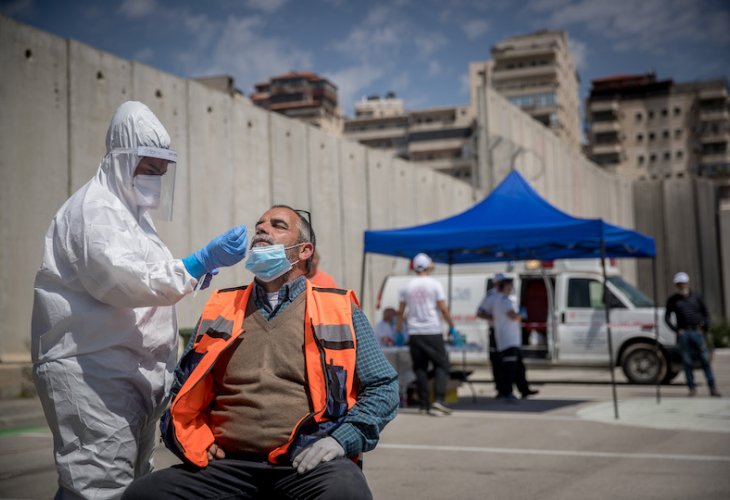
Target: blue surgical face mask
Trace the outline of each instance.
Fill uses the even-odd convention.
[[[245,267],[255,275],[260,280],[267,283],[272,281],[282,276],[292,269],[293,265],[300,261],[296,260],[293,264],[288,259],[286,255],[286,250],[302,245],[303,243],[286,247],[282,244],[255,247],[251,249],[250,255],[246,262]]]

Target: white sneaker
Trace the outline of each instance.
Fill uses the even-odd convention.
[[[434,402],[431,406],[431,410],[434,411],[439,412],[444,415],[449,415],[454,411],[443,404],[439,402]]]

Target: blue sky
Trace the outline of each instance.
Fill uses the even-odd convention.
[[[203,1],[145,0],[88,0],[66,1],[34,0],[0,0],[0,13],[63,37],[72,38],[125,58],[134,59],[183,77],[229,74],[235,77],[237,87],[249,96],[256,82],[292,69],[316,71],[338,85],[341,106],[346,115],[353,115],[353,104],[364,95],[384,93],[391,90],[404,99],[408,109],[468,103],[468,62],[488,59],[491,45],[507,37],[546,28],[568,30],[581,78],[581,101],[587,95],[591,79],[621,73],[656,71],[659,77],[682,81],[730,76],[730,0],[528,0],[521,2],[502,0],[391,0],[382,1],[328,0],[216,0]]]

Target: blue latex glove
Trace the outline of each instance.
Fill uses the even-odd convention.
[[[189,273],[197,279],[205,273],[211,273],[215,268],[231,266],[241,261],[246,256],[247,242],[247,231],[245,225],[240,225],[213,239],[204,247],[190,255],[182,259],[185,266]]]
[[[463,345],[463,339],[461,335],[456,329],[456,328],[452,326],[449,330],[449,336],[451,339],[452,344],[456,346],[460,346]]]

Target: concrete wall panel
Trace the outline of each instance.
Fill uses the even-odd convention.
[[[94,176],[102,158],[106,154],[105,137],[113,114],[121,103],[133,99],[132,63],[120,58],[72,40],[67,43],[69,47],[69,126],[70,171],[71,193],[78,189]]]
[[[270,117],[270,136],[272,187],[272,200],[274,204],[283,204],[291,206],[296,209],[311,210],[309,195],[309,157],[307,151],[307,132],[308,126],[301,122],[290,119],[273,112]]]
[[[41,262],[44,236],[53,216],[68,196],[68,158],[67,45],[65,40],[35,30],[0,16],[0,101],[2,108],[0,115],[0,231],[0,314],[3,319],[3,327],[0,331],[0,363],[30,359],[30,324],[33,294],[33,280]]]
[[[186,99],[187,85],[178,78],[140,63],[132,63],[133,86],[132,94],[133,98],[146,104],[155,114],[171,136],[171,148],[178,153],[178,161],[176,165],[173,221],[155,221],[158,233],[176,258],[184,257],[192,251],[190,239],[189,172],[188,143],[187,129],[188,121]]]
[[[721,270],[722,288],[724,291],[724,301],[723,306],[725,319],[730,317],[730,225],[730,204],[720,205],[718,216],[718,234],[720,242],[720,259],[722,266]]]
[[[368,216],[366,208],[368,202],[366,160],[366,148],[358,144],[348,141],[339,141],[340,155],[340,163],[342,214],[341,242],[344,268],[344,277],[340,286],[353,289],[360,293],[362,259],[363,255],[363,234],[368,225]],[[372,303],[372,286],[366,286],[366,295],[360,299],[367,312]]]
[[[234,216],[235,159],[233,155],[231,96],[211,89],[192,81],[187,84],[189,182],[190,210],[190,244],[192,252],[208,243],[212,239],[240,222]],[[187,298],[180,302],[178,309],[181,326],[193,326],[210,292],[206,291],[199,294],[195,299]],[[240,284],[241,278],[236,268],[225,268],[220,271],[211,288],[221,288]]]
[[[715,215],[717,210],[716,187],[713,181],[706,179],[693,179],[697,204],[697,220],[696,224],[698,241],[699,261],[703,287],[702,294],[711,315],[715,317],[722,314],[723,307],[722,302],[722,294],[719,256],[719,245]]]
[[[666,238],[666,272],[670,275],[680,271],[687,272],[690,276],[694,286],[698,291],[703,288],[702,276],[700,271],[698,242],[695,237],[696,217],[690,207],[695,207],[695,195],[691,179],[672,179],[664,181],[665,232]]]
[[[309,127],[308,134],[309,176],[309,184],[312,218],[317,237],[317,245],[320,256],[320,268],[334,277],[338,284],[344,280],[344,261],[342,257],[341,232],[344,222],[341,208],[340,171],[340,152],[337,138],[313,127]]]
[[[270,188],[271,182],[269,136],[269,114],[238,96],[232,98],[231,115],[231,139],[233,175],[233,203],[234,209],[233,224],[245,224],[248,231],[249,245],[255,233],[255,225],[261,215],[272,206]],[[234,276],[239,283],[247,283],[253,280],[253,275],[245,270],[244,263],[235,266]]]

